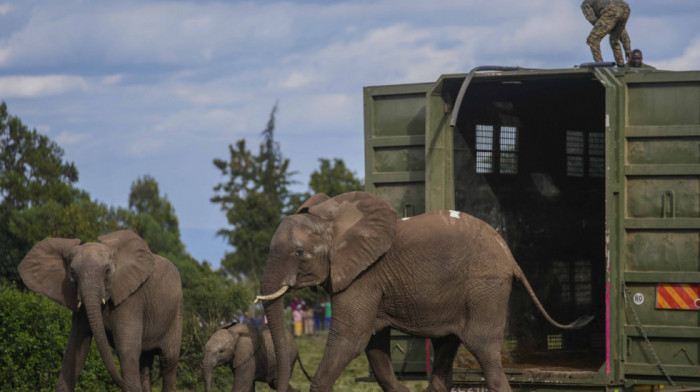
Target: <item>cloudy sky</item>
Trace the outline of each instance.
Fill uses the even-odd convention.
[[[592,60],[585,40],[591,28],[580,11],[580,0],[441,0],[419,1],[392,0],[206,1],[62,1],[0,0],[0,101],[6,101],[10,112],[59,143],[81,174],[77,186],[88,191],[93,198],[112,206],[126,206],[130,184],[145,173],[154,177],[177,211],[184,242],[193,257],[217,265],[229,247],[214,232],[228,224],[223,213],[209,201],[215,185],[224,179],[212,163],[213,158],[228,158],[228,145],[244,137],[255,151],[273,105],[278,102],[276,133],[284,156],[290,159],[300,191],[306,190],[310,173],[319,166],[318,158],[342,158],[359,177],[364,177],[362,86],[435,81],[441,74],[466,72],[478,65],[513,65],[542,68],[567,68]],[[700,0],[628,0],[632,11],[627,27],[633,46],[643,49],[645,62],[667,70],[700,70]],[[606,38],[602,44],[604,60],[614,60]]]

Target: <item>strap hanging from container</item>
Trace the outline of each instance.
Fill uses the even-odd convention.
[[[485,71],[512,71],[523,70],[527,69],[516,66],[479,66],[472,69],[467,76],[463,82],[460,88],[458,95],[456,99],[455,104],[451,118],[450,122],[450,126],[454,127],[456,125],[458,113],[463,99],[467,89],[472,79],[476,72]]]

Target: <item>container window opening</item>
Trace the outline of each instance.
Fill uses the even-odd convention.
[[[561,322],[569,322],[584,314],[595,314],[595,320],[585,329],[571,332],[559,330],[542,318],[519,284],[513,285],[506,336],[507,345],[504,349],[513,360],[505,365],[512,368],[567,367],[595,371],[605,363],[605,345],[597,344],[605,332],[605,182],[604,87],[589,78],[562,80],[535,80],[514,84],[504,84],[497,80],[474,80],[465,96],[454,131],[454,166],[455,208],[480,218],[498,230],[508,244],[516,260],[537,292],[540,300],[554,318]]]
[[[488,174],[496,172],[497,167],[500,174],[518,174],[518,128],[514,126],[499,126],[480,124],[476,124],[475,128],[476,146],[476,162],[475,169],[476,173]],[[498,145],[498,150],[495,151],[494,145]]]

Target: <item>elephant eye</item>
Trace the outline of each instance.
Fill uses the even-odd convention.
[[[301,258],[304,254],[304,250],[302,249],[297,249],[295,253],[295,255],[297,258]]]

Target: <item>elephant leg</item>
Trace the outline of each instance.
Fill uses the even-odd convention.
[[[125,336],[121,335],[119,336],[115,335],[115,348],[118,356],[121,369],[122,377],[124,381],[124,388],[125,392],[141,392],[141,338],[140,334],[137,336],[131,335]],[[124,327],[123,330],[128,330],[128,327]]]
[[[431,339],[434,350],[434,361],[430,384],[426,390],[430,392],[445,392],[452,390],[452,374],[454,359],[459,348],[460,342],[459,338],[453,334],[445,337]]]
[[[470,350],[474,355],[479,363],[484,375],[486,381],[486,385],[489,391],[498,392],[510,392],[512,391],[502,366],[500,348],[492,347],[487,346],[476,350]]]
[[[408,392],[408,389],[399,383],[394,371],[391,360],[390,351],[390,328],[386,328],[378,332],[371,337],[365,351],[368,361],[375,376],[379,384],[383,391],[387,391]]]
[[[354,336],[350,337],[343,336],[332,331],[336,326],[332,325],[324,353],[311,385],[310,392],[326,392],[331,391],[333,385],[346,366],[365,349],[369,341],[371,333],[369,332],[359,337]],[[336,325],[340,322],[334,318],[333,321]]]
[[[241,365],[235,368],[233,368],[234,380],[232,391],[235,392],[251,392],[255,390],[255,384],[256,362],[254,358],[250,359]]]
[[[86,360],[90,348],[92,335],[86,318],[85,311],[73,312],[72,318],[72,322],[65,354],[63,358],[61,370],[56,386],[56,391],[74,391],[77,380]]]
[[[162,390],[164,392],[172,392],[176,391],[176,378],[180,347],[178,344],[176,351],[172,349],[161,351],[160,358],[160,364],[163,381]]]
[[[145,352],[141,354],[140,361],[140,375],[141,387],[143,392],[151,392],[151,371],[154,358],[153,352]]]
[[[492,309],[505,309],[501,312],[496,311],[486,312],[482,307],[480,315],[478,309],[473,309],[470,313],[470,320],[472,321],[462,335],[461,339],[466,348],[474,355],[479,363],[484,375],[489,391],[500,392],[510,392],[511,390],[509,383],[502,366],[501,353],[503,339],[505,328],[507,299],[503,301],[494,303]],[[480,303],[490,303],[485,300]]]

